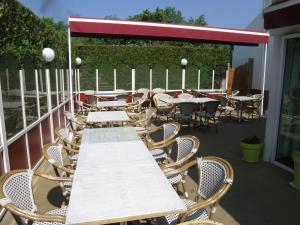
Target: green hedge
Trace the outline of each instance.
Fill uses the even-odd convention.
[[[79,56],[83,61],[81,69],[81,89],[95,89],[95,68],[99,69],[100,77],[100,87],[103,91],[113,88],[113,69],[117,68],[117,88],[131,89],[131,69],[136,68],[136,88],[145,87],[149,87],[149,69],[152,68],[153,74],[153,88],[158,87],[165,88],[165,77],[166,69],[169,69],[169,89],[179,89],[181,86],[181,69],[180,62],[182,58],[186,58],[188,62],[186,80],[186,84],[187,88],[197,88],[198,70],[201,69],[201,88],[207,88],[211,87],[211,82],[212,70],[215,70],[216,76],[216,87],[218,87],[221,79],[220,75],[224,76],[227,64],[231,62],[231,50],[230,46],[216,45],[202,45],[196,46],[178,46],[156,45],[139,46],[133,45],[110,45],[88,46],[74,46],[73,56]]]

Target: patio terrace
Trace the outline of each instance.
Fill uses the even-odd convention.
[[[247,225],[268,225],[280,225],[285,224],[298,225],[300,221],[297,204],[300,200],[300,193],[291,188],[288,183],[293,179],[291,174],[269,163],[264,162],[252,163],[247,163],[242,160],[239,145],[239,140],[246,136],[257,134],[260,138],[264,138],[265,119],[257,120],[256,119],[248,122],[240,123],[236,121],[222,121],[218,123],[218,133],[216,133],[213,127],[208,129],[183,127],[179,135],[188,134],[194,135],[198,137],[201,142],[197,157],[213,155],[221,157],[229,161],[233,167],[235,174],[234,182],[232,187],[228,193],[223,197],[214,219],[228,225],[234,225],[238,224]],[[35,182],[35,196],[37,203],[41,210],[45,211],[61,205],[61,196],[59,187],[55,185],[55,183],[37,179]],[[191,170],[190,175],[192,179],[188,179],[188,189],[191,196],[195,193],[197,179],[197,175],[195,171]],[[44,160],[37,170],[48,173],[55,175],[49,163]],[[10,213],[6,213],[1,222],[0,225],[15,225]]]

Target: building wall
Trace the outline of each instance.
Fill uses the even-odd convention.
[[[235,68],[239,66],[240,65],[247,63],[249,58],[253,58],[254,60],[253,68],[252,81],[252,88],[255,89],[261,89],[262,87],[262,73],[263,47],[264,46],[261,45],[257,46],[234,46],[233,52],[233,56],[232,65]],[[245,28],[248,30],[265,31],[263,27],[263,19],[262,14],[260,14]]]

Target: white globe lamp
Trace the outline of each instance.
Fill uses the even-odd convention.
[[[50,48],[44,48],[42,51],[42,55],[44,59],[47,63],[49,63],[54,60],[55,56],[55,52]]]

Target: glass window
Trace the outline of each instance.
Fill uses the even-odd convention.
[[[280,162],[290,167],[294,166],[293,165],[292,158],[293,151],[300,150],[300,38],[293,38],[287,40],[286,45],[286,56],[285,61],[284,76],[282,97],[282,101],[280,123],[278,139],[278,143],[276,155],[276,161]]]

